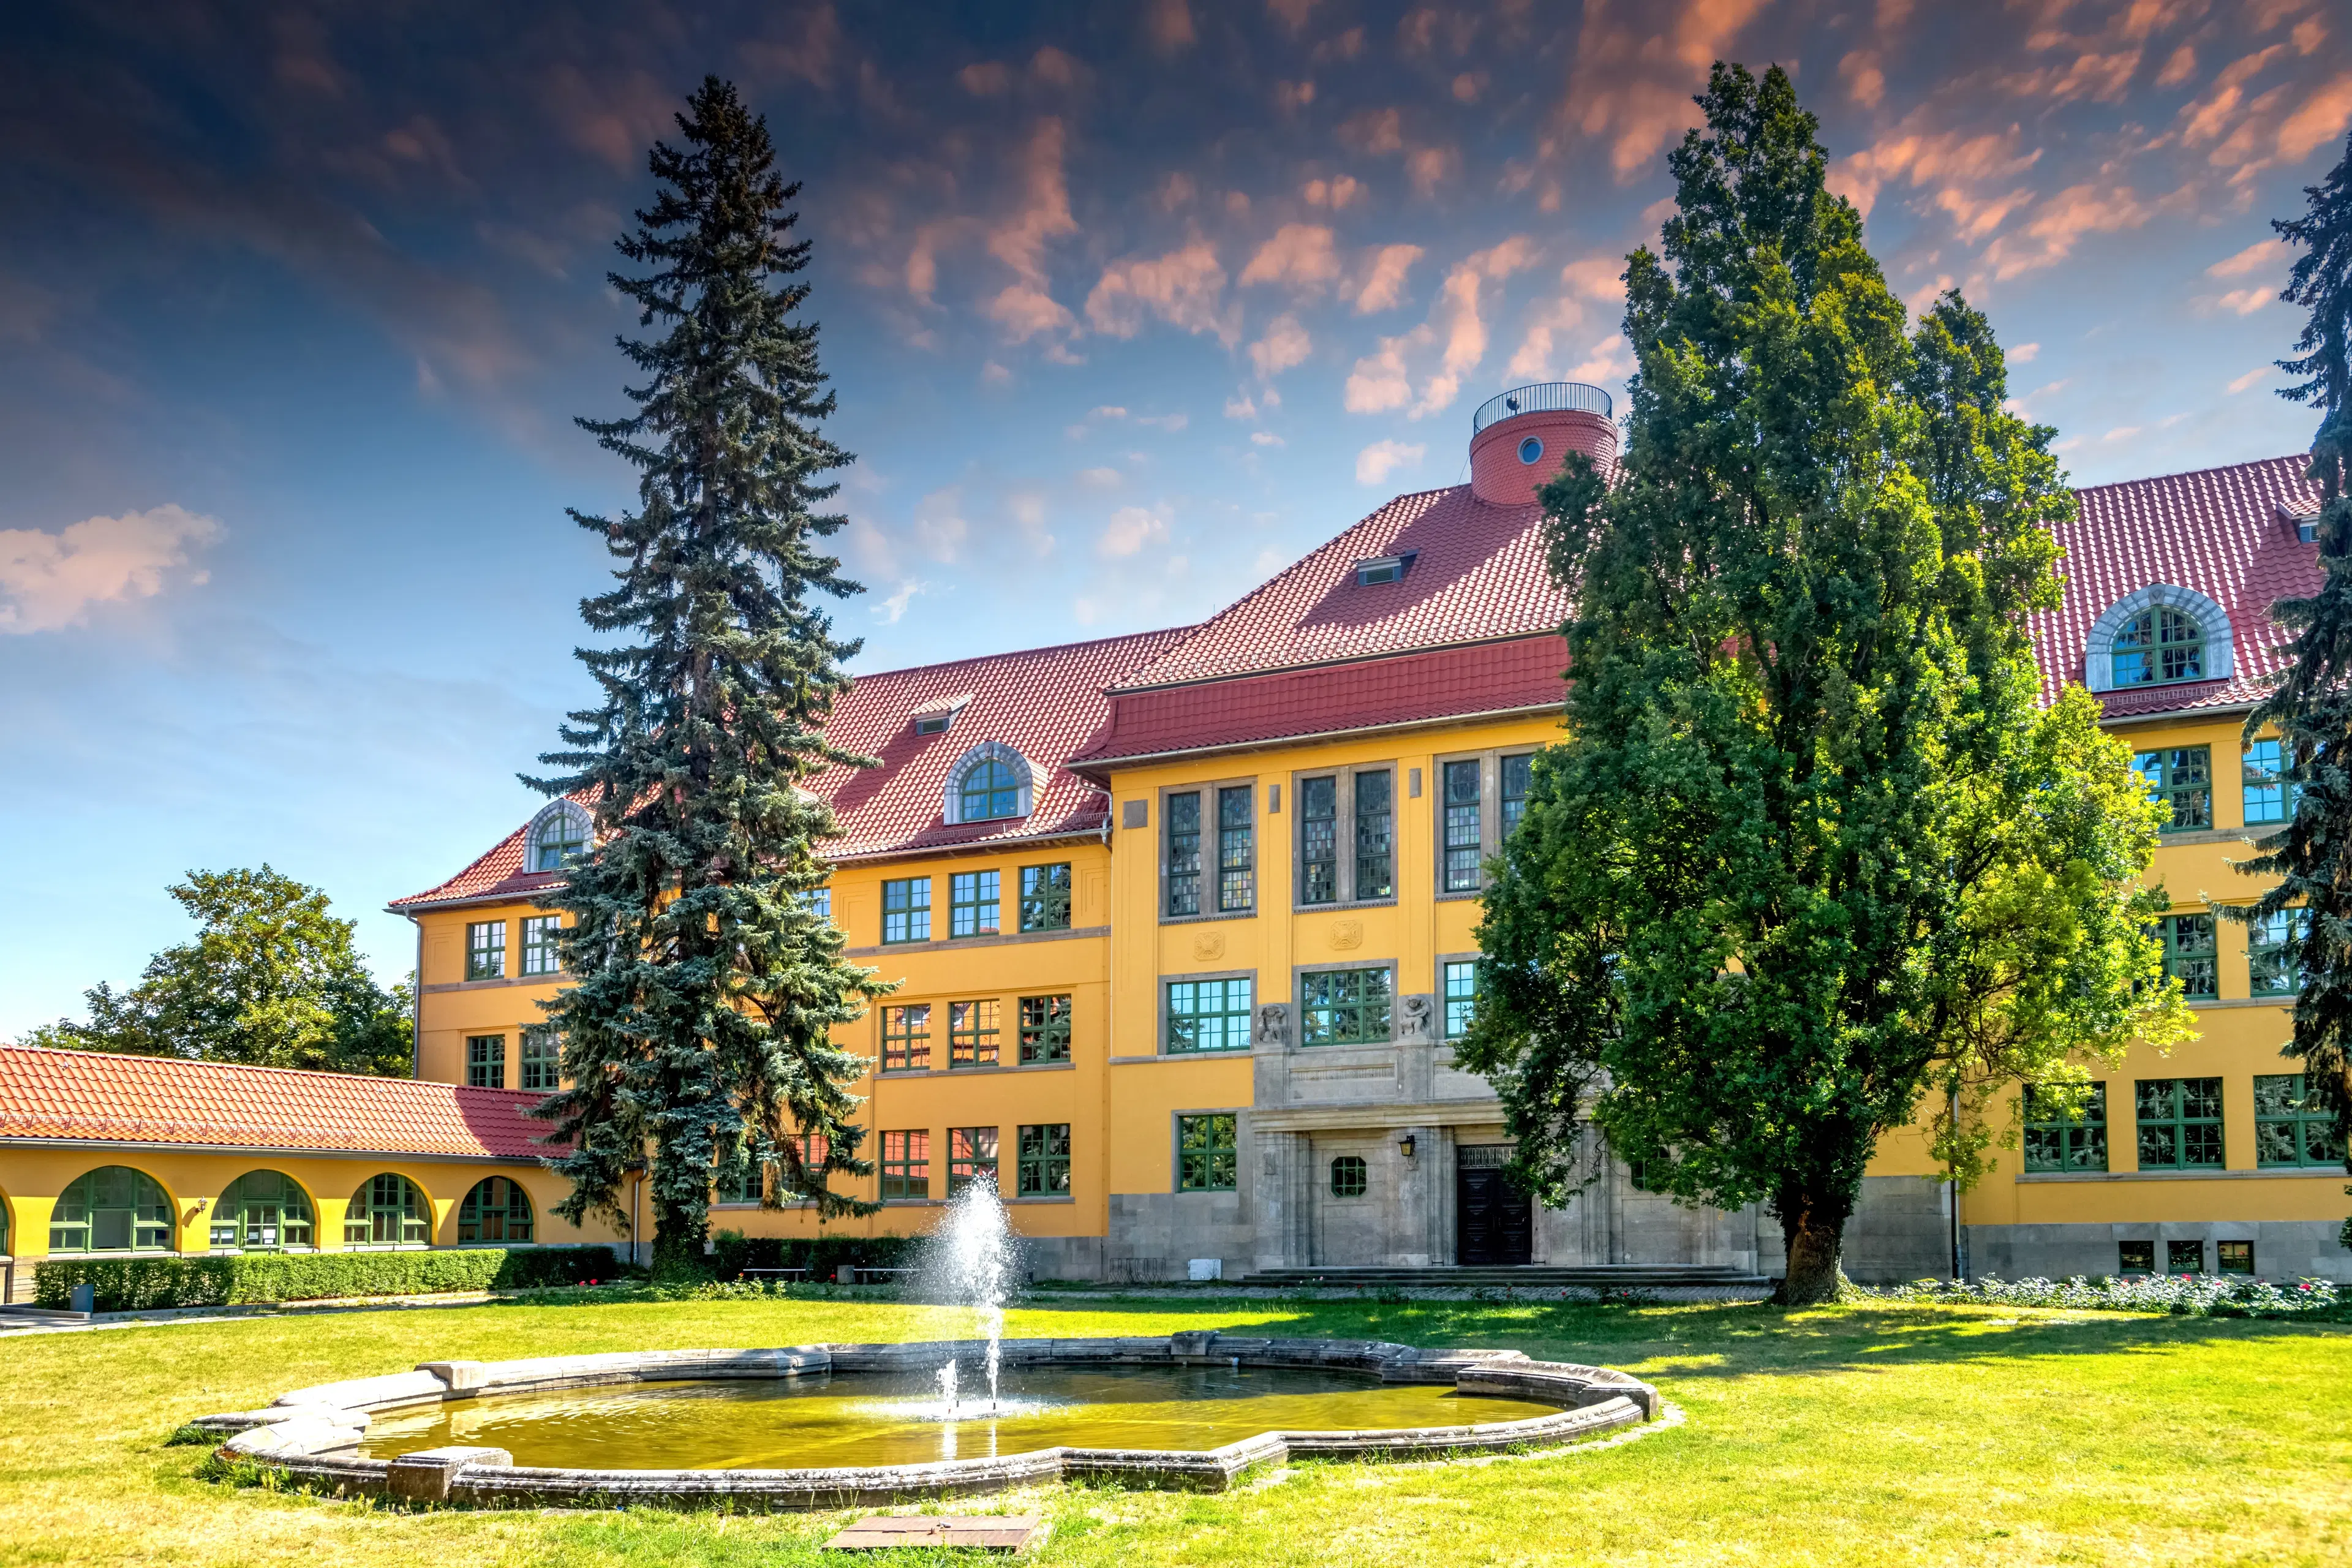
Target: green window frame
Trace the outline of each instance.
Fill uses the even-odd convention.
[[[1475,759],[1444,763],[1442,769],[1443,890],[1446,892],[1475,891],[1481,887],[1482,846],[1481,763]]]
[[[2150,798],[2165,806],[2168,815],[2160,831],[2172,832],[2208,829],[2212,826],[2210,750],[2208,746],[2165,748],[2134,754],[2131,767],[2145,779]]]
[[[2250,996],[2293,996],[2302,989],[2299,961],[2302,910],[2289,908],[2249,922],[2247,929]]]
[[[950,1070],[992,1067],[1000,1064],[1000,1004],[995,998],[950,1002]]]
[[[722,1153],[714,1173],[714,1202],[720,1204],[758,1204],[764,1199],[768,1163],[755,1159],[749,1141],[738,1141],[731,1153]]]
[[[1442,972],[1444,1038],[1452,1039],[1465,1038],[1470,1028],[1478,991],[1478,966],[1475,959],[1444,962]]]
[[[1017,1195],[1023,1197],[1066,1197],[1071,1195],[1071,1124],[1023,1124],[1017,1129]]]
[[[518,1057],[518,1088],[525,1091],[552,1092],[561,1086],[561,1035],[552,1025],[525,1026],[520,1032]]]
[[[2200,1275],[2204,1273],[2204,1242],[2200,1239],[2172,1239],[2166,1242],[2168,1275]]]
[[[988,1126],[949,1129],[949,1171],[948,1194],[950,1198],[982,1180],[992,1186],[998,1184],[999,1127]]]
[[[2135,1098],[2138,1164],[2141,1170],[2191,1169],[2221,1169],[2224,1165],[2221,1078],[2137,1080]]]
[[[2159,607],[2143,611],[2116,633],[2110,646],[2111,685],[2117,688],[2204,679],[2205,627],[2193,616],[2171,607]]]
[[[213,1205],[209,1226],[210,1247],[215,1250],[274,1251],[310,1249],[314,1246],[315,1228],[312,1207],[305,1191],[289,1176],[272,1169],[247,1173],[229,1185]]]
[[[2289,775],[2279,740],[2270,739],[2252,742],[2242,754],[2242,781],[2243,795],[2243,821],[2249,825],[2284,822],[2294,816],[2300,787]]]
[[[2253,1084],[2257,1165],[2265,1168],[2341,1168],[2346,1151],[2336,1134],[2333,1115],[2312,1109],[2306,1098],[2305,1074],[2255,1075]]]
[[[1354,815],[1354,868],[1350,898],[1358,902],[1395,897],[1394,789],[1392,769],[1379,769],[1356,772],[1352,781],[1352,807]]]
[[[2053,1095],[2038,1086],[2026,1085],[2023,1163],[2026,1172],[2105,1172],[2108,1168],[2108,1128],[2105,1082],[2089,1084],[2087,1095],[2072,1113]]]
[[[533,1240],[534,1216],[530,1198],[520,1184],[505,1176],[491,1176],[476,1184],[460,1203],[457,1238],[460,1244],[499,1242],[526,1245]]]
[[[506,977],[507,921],[501,921],[469,922],[467,927],[467,957],[466,980],[474,981]]]
[[[1068,994],[1019,997],[1018,1063],[1024,1066],[1069,1061],[1071,1058],[1072,1026],[1072,998]]]
[[[94,1168],[66,1185],[51,1212],[48,1249],[52,1253],[142,1252],[174,1250],[174,1219],[173,1207],[158,1184],[142,1172],[120,1165]]]
[[[2155,1243],[2151,1240],[2125,1240],[2118,1242],[2118,1274],[2126,1276],[2153,1274],[2155,1270]]]
[[[394,1173],[382,1173],[367,1180],[355,1191],[345,1211],[344,1241],[347,1247],[422,1246],[430,1243],[430,1207],[410,1180]]]
[[[586,833],[580,820],[569,809],[551,812],[533,831],[531,870],[536,873],[560,871],[587,851]]]
[[[883,1071],[929,1071],[930,1059],[929,1031],[931,1004],[916,1004],[883,1007]]]
[[[1328,775],[1299,780],[1297,789],[1301,846],[1299,903],[1309,905],[1330,904],[1339,900],[1339,778]]]
[[[992,756],[979,759],[964,771],[959,784],[959,821],[974,822],[1019,816],[1020,782],[1013,769],[1002,760]]]
[[[1197,791],[1168,795],[1163,801],[1165,913],[1171,918],[1192,917],[1201,913],[1201,796]]]
[[[930,1194],[928,1130],[883,1131],[880,1196],[885,1200],[929,1200]]]
[[[1331,1196],[1341,1198],[1362,1197],[1369,1190],[1369,1168],[1367,1161],[1360,1155],[1339,1155],[1330,1162],[1328,1186]]]
[[[1252,983],[1248,976],[1213,979],[1171,981],[1166,984],[1165,1054],[1182,1054],[1247,1049],[1250,1044],[1250,1018],[1252,1008]]]
[[[924,942],[930,939],[931,881],[929,878],[883,880],[882,887],[882,942],[887,944]]]
[[[1177,1141],[1180,1192],[1222,1192],[1237,1190],[1238,1154],[1237,1115],[1231,1112],[1181,1116],[1177,1117]]]
[[[1382,965],[1343,970],[1303,972],[1299,976],[1300,1040],[1301,1047],[1385,1043],[1391,1039],[1394,991],[1393,969]]]
[[[1515,833],[1524,816],[1527,802],[1531,790],[1533,752],[1505,755],[1500,758],[1498,795],[1500,836],[1506,841]]]
[[[2154,929],[2163,945],[2165,974],[2181,983],[2183,997],[2193,1000],[2218,999],[2218,958],[2214,917],[2210,913],[2189,913],[2160,917]]]
[[[2221,1274],[2234,1274],[2252,1275],[2255,1273],[2254,1245],[2251,1240],[2221,1240],[2216,1243],[2218,1272]]]
[[[467,1085],[475,1088],[501,1089],[505,1088],[505,1038],[503,1035],[467,1036]]]
[[[1022,867],[1019,872],[1019,929],[1023,931],[1066,931],[1072,926],[1072,868],[1068,862]]]
[[[526,917],[521,922],[521,973],[526,975],[551,975],[561,972],[558,931],[562,931],[562,916]]]
[[[1217,794],[1218,828],[1218,909],[1221,913],[1246,912],[1254,909],[1255,879],[1255,824],[1253,809],[1253,785],[1219,787]]]
[[[1001,873],[994,869],[950,874],[950,938],[998,935],[1001,917]]]

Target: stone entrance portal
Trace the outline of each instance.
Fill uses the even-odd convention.
[[[1533,1219],[1531,1199],[1509,1182],[1505,1168],[1514,1151],[1510,1145],[1465,1145],[1457,1147],[1456,1175],[1457,1263],[1462,1266],[1525,1266],[1532,1261]]]

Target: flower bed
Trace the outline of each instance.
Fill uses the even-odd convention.
[[[2079,1275],[2060,1282],[2036,1277],[2010,1282],[1992,1276],[1971,1281],[1927,1280],[1885,1288],[1853,1288],[1864,1299],[2097,1310],[2199,1316],[2265,1318],[2324,1314],[2343,1315],[2352,1309],[2352,1294],[2326,1280],[2309,1279],[2280,1284],[2242,1276],[2156,1275],[2092,1279]]]

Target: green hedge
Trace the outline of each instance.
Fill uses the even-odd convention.
[[[75,1284],[93,1285],[97,1311],[116,1311],[541,1287],[617,1279],[634,1273],[604,1245],[541,1248],[470,1248],[453,1250],[46,1259],[37,1265],[36,1302],[44,1308],[66,1309]]]
[[[910,1263],[919,1238],[890,1235],[874,1237],[821,1236],[816,1237],[750,1237],[729,1229],[716,1233],[709,1261],[715,1277],[723,1282],[740,1279],[746,1268],[806,1268],[812,1281],[831,1283],[843,1265],[868,1268],[904,1267]]]

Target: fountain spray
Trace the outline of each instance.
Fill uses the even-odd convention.
[[[1005,1213],[993,1183],[976,1180],[953,1198],[945,1223],[934,1237],[934,1267],[950,1299],[971,1308],[986,1346],[985,1363],[990,1414],[996,1413],[1005,1305],[1013,1281],[1014,1245]],[[952,1414],[956,1405],[955,1370],[951,1362],[941,1376],[941,1394]]]

